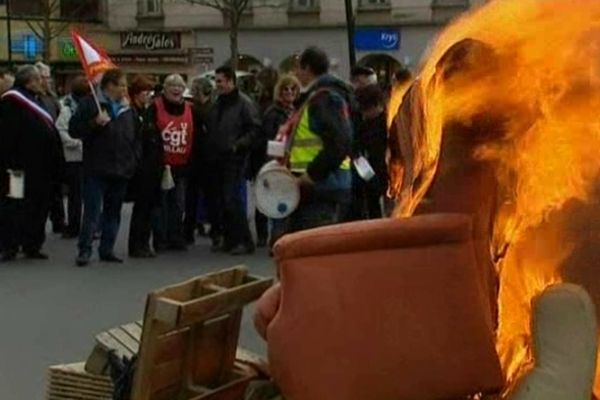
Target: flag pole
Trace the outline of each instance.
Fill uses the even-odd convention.
[[[88,80],[88,83],[90,87],[91,91],[91,93],[95,101],[95,103],[98,109],[98,112],[101,113],[102,111],[101,105],[100,104],[99,99],[96,93],[94,86],[91,81],[92,80]]]

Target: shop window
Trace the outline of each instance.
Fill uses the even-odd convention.
[[[41,16],[43,13],[43,7],[42,0],[10,0],[11,10],[11,14],[14,16]]]
[[[432,8],[432,20],[436,22],[445,23],[455,18],[463,12],[468,9],[470,4],[469,0],[432,0],[431,6]]]
[[[73,19],[87,21],[96,21],[100,20],[100,0],[61,0],[60,7],[61,17],[67,19]]]
[[[432,7],[455,7],[468,8],[469,6],[469,0],[433,0],[432,3]]]
[[[138,4],[139,14],[143,16],[163,16],[163,0],[141,0]]]
[[[318,11],[320,7],[319,0],[290,0],[290,11],[304,12],[309,11],[307,12],[314,11]]]
[[[359,3],[359,7],[362,9],[389,9],[391,6],[391,1],[389,0],[360,0]]]

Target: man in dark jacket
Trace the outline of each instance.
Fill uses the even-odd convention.
[[[40,61],[35,64],[41,76],[42,80],[42,93],[40,93],[40,99],[45,108],[52,117],[55,122],[57,120],[61,110],[61,106],[56,96],[52,90],[52,83],[51,68],[47,65]],[[54,186],[52,200],[50,208],[50,219],[52,222],[52,228],[54,233],[63,233],[66,229],[64,203],[63,205],[62,184],[58,181]]]
[[[186,207],[184,225],[184,232],[186,241],[189,245],[194,243],[196,230],[204,235],[204,227],[202,223],[197,223],[200,216],[204,210],[199,207],[201,201],[205,200],[204,190],[202,190],[204,178],[206,174],[206,166],[204,165],[207,158],[207,142],[206,121],[213,104],[213,88],[212,84],[208,78],[197,77],[193,80],[191,86],[191,91],[193,98],[193,107],[194,129],[195,129],[193,151],[190,163],[190,167],[186,197]]]
[[[207,199],[212,228],[213,250],[229,252],[234,255],[248,254],[255,250],[248,224],[247,214],[241,194],[240,186],[244,184],[246,164],[251,146],[261,127],[256,108],[248,97],[241,93],[236,86],[236,74],[230,67],[221,67],[216,70],[216,85],[219,96],[207,118],[207,148],[210,152],[207,161]]]
[[[76,260],[78,266],[88,266],[92,253],[92,244],[94,232],[100,227],[101,231],[101,240],[99,250],[100,261],[122,263],[121,259],[114,255],[114,246],[119,229],[122,204],[126,194],[128,181],[134,176],[137,163],[141,156],[141,142],[136,131],[136,119],[134,112],[125,99],[127,91],[127,81],[122,70],[114,69],[106,72],[102,79],[98,96],[101,109],[100,113],[93,97],[88,97],[81,102],[75,115],[71,120],[70,127],[71,136],[83,140],[83,158],[84,180],[83,185],[84,213],[79,242],[79,254]]]
[[[356,157],[360,157],[371,167],[373,176],[360,174],[356,167],[353,168],[353,185],[352,214],[355,219],[374,219],[383,217],[382,201],[385,197],[388,185],[388,175],[386,161],[387,137],[387,127],[383,96],[382,92],[378,85],[373,84],[361,88],[356,91],[356,98],[360,107],[361,117],[356,129],[353,152]]]
[[[347,209],[351,192],[350,158],[353,132],[350,106],[352,89],[344,82],[328,74],[329,62],[327,55],[320,49],[312,47],[305,50],[300,57],[299,66],[296,73],[304,89],[299,99],[300,109],[294,119],[296,123],[293,127],[291,148],[289,161],[292,172],[297,175],[302,194],[300,206],[290,218],[290,231],[297,231],[340,222]]]
[[[20,68],[15,77],[15,87],[2,95],[0,141],[0,164],[7,171],[20,175],[24,182],[24,195],[22,199],[14,194],[9,199],[6,184],[1,194],[2,222],[2,240],[3,246],[2,261],[9,261],[16,258],[20,246],[28,258],[39,259],[48,259],[47,255],[42,253],[41,249],[45,239],[45,224],[49,210],[53,184],[60,181],[64,166],[64,160],[60,138],[52,118],[38,97],[42,93],[41,78],[38,70],[32,64]],[[4,173],[1,180],[5,180]]]

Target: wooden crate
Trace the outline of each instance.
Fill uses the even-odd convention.
[[[138,361],[134,383],[132,400],[242,400],[249,381],[256,376],[255,370],[235,360],[243,307],[260,297],[272,284],[272,279],[263,279],[250,276],[246,267],[237,267],[207,275],[150,293],[147,299]]]
[[[91,374],[85,371],[83,362],[79,363],[51,366],[48,371],[48,382],[46,396],[46,400],[112,400],[113,396],[113,385],[109,377],[100,375]]]

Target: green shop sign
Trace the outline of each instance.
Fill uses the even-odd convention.
[[[77,52],[73,43],[70,38],[64,38],[59,40],[58,44],[59,50],[59,56],[61,59],[70,60],[77,59]]]

